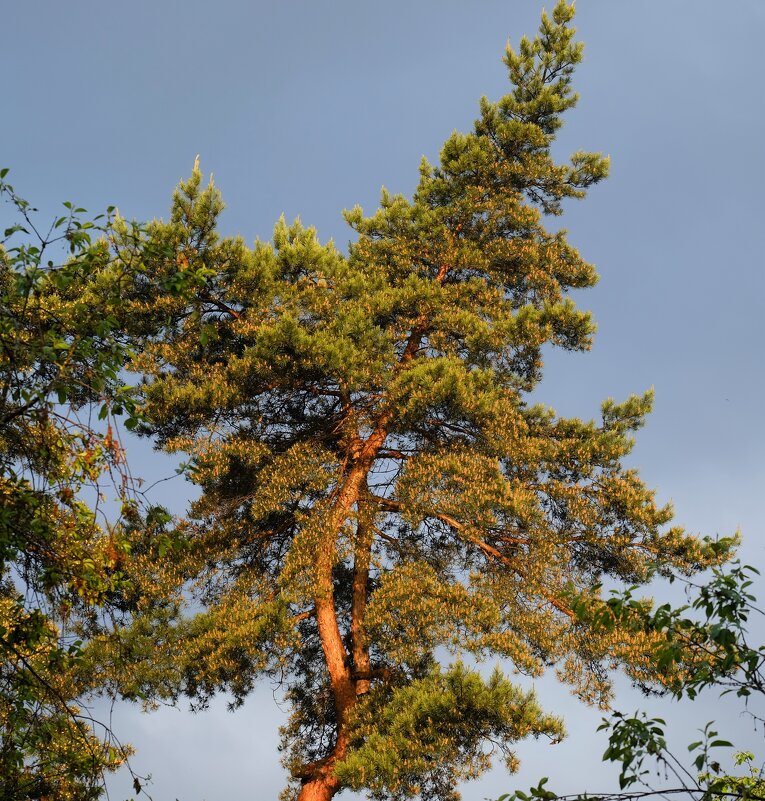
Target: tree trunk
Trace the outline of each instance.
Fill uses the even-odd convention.
[[[369,674],[371,670],[369,649],[365,641],[364,630],[365,614],[366,610],[373,535],[373,531],[369,521],[360,507],[357,528],[357,539],[354,556],[350,629],[352,650],[351,655],[355,674]],[[356,675],[355,680],[355,691],[357,696],[367,693],[370,687],[370,680],[360,678]],[[365,495],[368,490],[365,480],[364,485]]]
[[[320,775],[303,784],[298,797],[298,801],[330,801],[340,788],[339,782],[331,775]]]
[[[347,754],[349,744],[348,735],[341,731],[331,753],[327,758],[307,767],[306,772],[302,777],[302,785],[297,801],[328,801],[343,788],[334,773],[334,765]]]
[[[355,556],[352,595],[352,616],[350,653],[343,642],[335,606],[332,576],[332,568],[337,535],[354,504],[358,503],[360,494],[367,486],[367,476],[377,454],[387,435],[387,419],[393,415],[389,410],[377,423],[373,432],[364,443],[337,496],[327,526],[327,533],[316,554],[317,590],[314,600],[315,618],[335,703],[338,732],[334,749],[328,759],[304,780],[297,801],[329,801],[343,787],[334,774],[334,764],[345,756],[349,745],[346,724],[349,712],[357,702],[357,693],[367,693],[370,683],[368,677],[359,681],[353,675],[350,663],[354,662],[355,670],[370,674],[369,654],[362,635],[373,533],[362,526]],[[412,334],[402,361],[406,362],[412,357],[418,337]]]

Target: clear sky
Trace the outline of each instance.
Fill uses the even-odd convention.
[[[166,215],[177,179],[190,173],[197,152],[204,172],[212,171],[229,207],[222,218],[223,232],[268,239],[277,216],[300,217],[343,248],[351,235],[339,212],[358,203],[371,212],[383,184],[393,191],[412,192],[421,155],[434,159],[451,130],[470,128],[482,93],[494,99],[507,89],[501,58],[505,42],[535,32],[542,3],[537,0],[291,0],[282,3],[259,0],[134,0],[130,3],[32,0],[4,3],[0,72],[3,120],[0,130],[0,161],[18,192],[51,215],[68,199],[95,213],[111,203],[140,220]],[[575,299],[594,313],[600,329],[592,353],[573,356],[551,354],[538,396],[562,414],[597,416],[600,400],[656,388],[656,410],[638,440],[632,461],[663,499],[674,500],[678,521],[703,534],[744,533],[744,559],[765,568],[761,504],[765,482],[763,418],[765,315],[764,231],[765,137],[762,48],[765,0],[578,0],[577,26],[587,54],[575,80],[583,99],[559,137],[560,157],[581,148],[611,154],[613,175],[584,201],[568,205],[562,222],[585,257],[597,264],[603,280]],[[283,781],[275,746],[281,714],[267,686],[235,714],[226,713],[224,701],[198,716],[169,709],[146,717],[133,708],[115,710],[117,732],[137,746],[136,770],[154,774],[154,800],[207,801],[275,798]],[[482,799],[549,775],[557,792],[614,788],[613,774],[598,763],[605,741],[593,733],[601,714],[580,707],[550,681],[538,683],[542,704],[566,716],[571,737],[558,747],[532,741],[518,745],[523,767],[517,781],[498,771],[464,789],[465,799]],[[742,746],[760,739],[745,720],[710,696],[692,710],[652,706],[677,726],[681,745],[694,739],[692,728],[714,717],[723,718]],[[168,467],[141,447],[133,450],[133,472],[160,476]],[[156,498],[181,510],[185,488],[170,481]],[[644,704],[627,686],[617,704],[627,712]],[[110,786],[116,801],[129,795],[128,783],[117,778]]]

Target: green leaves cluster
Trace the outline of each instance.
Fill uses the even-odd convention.
[[[355,747],[336,769],[337,776],[351,789],[367,789],[373,799],[404,799],[416,796],[425,799],[459,799],[455,787],[459,781],[477,777],[489,766],[491,753],[485,746],[490,742],[500,750],[509,769],[514,770],[518,762],[509,745],[529,735],[549,737],[554,741],[563,736],[563,722],[542,712],[533,693],[525,693],[503,677],[497,669],[487,681],[477,672],[458,662],[444,671],[435,666],[422,678],[398,687],[375,687],[354,710],[350,728]]]
[[[136,425],[136,407],[120,375],[130,353],[114,312],[123,271],[115,270],[106,238],[111,225],[110,217],[83,220],[84,209],[65,202],[66,213],[54,219],[47,231],[38,229],[34,208],[15,193],[0,170],[0,195],[15,219],[5,228],[0,250],[0,733],[0,797],[19,799],[35,798],[90,799],[100,795],[103,771],[118,768],[129,752],[97,735],[76,704],[77,689],[71,680],[82,651],[74,620],[123,587],[122,567],[130,548],[117,529],[105,530],[96,518],[103,478],[127,501],[130,490],[114,416],[127,413],[126,426]],[[104,422],[101,430],[92,421],[96,418]]]
[[[654,609],[650,603],[633,597],[634,588],[614,592],[606,602],[580,598],[573,604],[578,614],[606,631],[620,626],[643,629],[658,634],[652,659],[658,668],[674,677],[667,689],[677,698],[695,699],[705,689],[743,698],[755,728],[764,722],[760,706],[765,694],[765,646],[750,645],[748,629],[750,617],[762,615],[751,589],[757,569],[735,562],[713,569],[707,582],[700,583],[684,578],[690,603],[676,608],[665,603]],[[619,791],[605,795],[603,799],[627,799],[657,795],[678,794],[706,801],[721,798],[765,799],[765,780],[752,752],[742,750],[734,754],[734,772],[723,770],[720,749],[735,749],[734,742],[721,738],[710,721],[701,731],[702,738],[688,744],[688,752],[693,755],[690,764],[667,747],[667,721],[638,712],[629,715],[614,711],[598,729],[609,733],[609,743],[602,760],[620,764]],[[545,799],[583,799],[592,793],[559,795],[544,788]],[[527,794],[517,792],[497,800],[516,798],[527,801]],[[654,777],[663,777],[662,787],[654,787]],[[729,543],[715,543],[723,551],[728,551]],[[744,765],[749,773],[737,772]]]
[[[701,690],[712,686],[725,688],[724,693],[734,692],[740,697],[747,697],[753,693],[762,693],[765,688],[759,671],[765,659],[765,647],[753,648],[747,644],[747,624],[756,600],[750,591],[753,577],[759,573],[754,567],[736,562],[729,565],[713,568],[708,581],[703,584],[697,584],[688,579],[682,579],[693,595],[688,605],[676,606],[662,604],[655,608],[652,604],[634,596],[637,587],[613,591],[606,601],[597,600],[587,593],[574,599],[572,606],[581,620],[604,631],[626,628],[656,635],[651,659],[661,671],[676,678],[667,687],[677,697],[695,698]],[[727,554],[732,541],[717,541],[708,545],[712,550]]]

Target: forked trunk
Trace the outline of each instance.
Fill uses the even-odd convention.
[[[332,515],[327,526],[327,537],[317,555],[317,593],[314,599],[314,612],[337,714],[338,738],[331,755],[314,774],[304,780],[297,801],[330,801],[343,786],[333,773],[333,765],[346,755],[349,745],[348,735],[345,727],[349,712],[357,702],[358,695],[369,691],[369,679],[355,679],[350,663],[354,663],[354,670],[370,674],[369,654],[362,637],[371,550],[371,532],[360,531],[358,545],[354,560],[354,567],[350,654],[343,641],[335,607],[332,571],[336,532],[340,531],[351,509],[359,500],[360,491],[367,489],[367,476],[377,454],[387,435],[386,424],[392,413],[388,412],[378,422],[373,432],[365,442],[356,464],[351,468],[340,491],[336,497]],[[412,344],[417,338],[413,333],[402,361],[408,361],[412,356]]]

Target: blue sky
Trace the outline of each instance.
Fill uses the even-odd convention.
[[[343,0],[134,2],[127,4],[37,1],[6,6],[0,60],[4,122],[0,136],[0,160],[20,194],[51,215],[70,199],[94,212],[115,203],[125,216],[146,219],[167,215],[171,191],[200,153],[203,171],[212,171],[228,205],[222,219],[223,232],[267,239],[280,213],[318,227],[319,235],[344,247],[351,235],[339,214],[345,206],[375,207],[382,184],[395,192],[412,192],[421,155],[434,159],[451,130],[470,128],[481,94],[494,98],[506,91],[503,45],[535,30],[542,4],[533,0],[391,0],[385,3]],[[600,329],[591,354],[550,354],[538,396],[562,414],[597,415],[600,400],[656,388],[656,410],[639,436],[632,462],[689,529],[715,535],[742,529],[744,559],[765,568],[761,499],[765,482],[762,413],[765,279],[762,266],[765,165],[765,113],[761,43],[765,12],[763,0],[579,0],[577,23],[587,54],[575,80],[582,97],[556,145],[561,158],[578,149],[601,150],[612,156],[612,177],[582,202],[569,204],[562,222],[585,257],[600,268],[601,284],[575,297],[593,312]],[[283,779],[275,748],[280,713],[267,686],[233,716],[221,704],[196,717],[170,709],[147,717],[132,709],[116,709],[114,722],[137,747],[136,769],[154,774],[154,798],[190,801],[275,797]],[[613,774],[598,764],[604,741],[593,733],[601,715],[570,700],[547,680],[538,687],[543,705],[566,716],[571,737],[552,751],[540,741],[519,744],[524,771],[516,781],[498,771],[464,790],[466,800],[490,797],[548,774],[559,792],[614,787]],[[676,722],[680,744],[694,739],[691,729],[713,717],[723,718],[742,744],[759,737],[735,711],[709,698],[692,709],[664,708],[664,716]],[[133,472],[159,476],[170,468],[143,448],[134,448]],[[160,501],[181,504],[186,491],[173,482],[161,486]],[[624,687],[619,701],[628,712],[644,702]],[[125,798],[128,784],[118,779],[112,784],[112,799]]]

